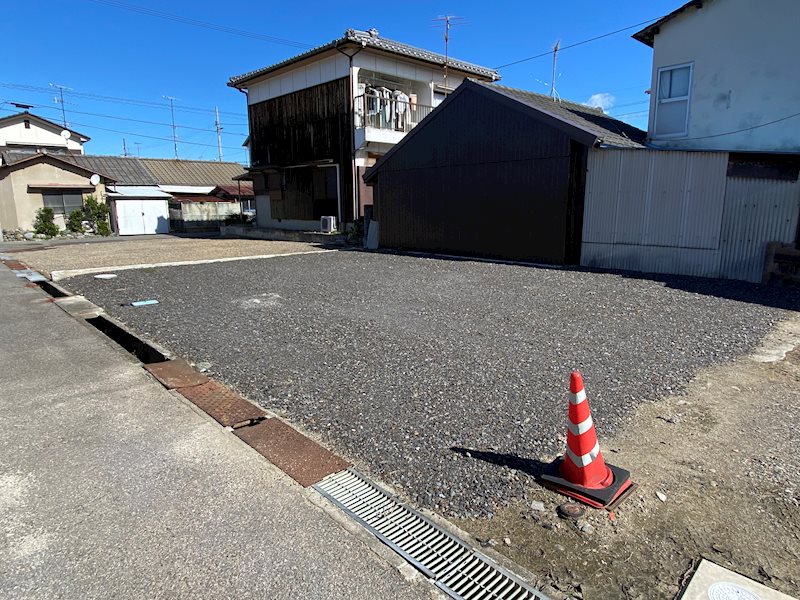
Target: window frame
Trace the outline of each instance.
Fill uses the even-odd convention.
[[[656,76],[655,97],[655,108],[653,122],[653,139],[678,138],[688,136],[688,124],[692,93],[694,62],[689,62],[665,66],[657,68]],[[682,131],[674,133],[658,133],[657,129],[659,108],[661,104],[675,103],[676,102],[686,102],[686,109],[684,122]],[[661,74],[665,71],[672,71],[688,67],[689,69],[689,82],[686,96],[671,98],[661,98]]]
[[[78,195],[81,199],[81,205],[80,209],[85,209],[85,204],[84,191],[78,188],[65,188],[58,191],[54,190],[42,191],[42,201],[43,207],[48,207],[53,209],[54,215],[63,215],[66,219],[71,212],[78,209],[77,206],[68,211],[65,203],[64,197],[65,193],[69,195]],[[49,206],[44,199],[48,196],[60,196],[61,200],[60,212],[55,209],[58,207]]]

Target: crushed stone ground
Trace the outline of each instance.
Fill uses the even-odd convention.
[[[731,361],[751,350],[775,323],[800,306],[799,293],[741,283],[683,278],[651,279],[626,275],[345,251],[261,260],[119,272],[119,278],[103,282],[86,275],[64,282],[72,291],[83,294],[140,333],[197,362],[211,363],[211,372],[252,399],[281,414],[344,455],[373,476],[390,483],[416,503],[452,517],[489,517],[510,503],[529,499],[534,474],[562,450],[566,413],[564,390],[570,368],[583,371],[598,431],[606,438],[619,432],[638,408],[682,392],[699,369]],[[123,302],[153,298],[160,304],[143,308],[122,307]]]

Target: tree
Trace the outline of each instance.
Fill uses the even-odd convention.
[[[83,224],[85,217],[84,211],[81,209],[76,209],[70,213],[67,222],[67,229],[72,232],[77,233],[81,233],[84,231]]]
[[[54,212],[52,208],[44,207],[37,211],[34,223],[34,229],[35,233],[42,234],[51,237],[58,235],[59,231],[58,227],[54,222]]]
[[[108,221],[109,209],[107,205],[98,201],[91,193],[84,198],[84,214],[95,232],[102,236],[107,236],[111,235],[111,230]]]

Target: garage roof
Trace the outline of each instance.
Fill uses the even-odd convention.
[[[117,185],[109,188],[108,194],[110,197],[121,198],[163,198],[167,199],[172,197],[169,193],[163,191],[156,186],[121,186]]]

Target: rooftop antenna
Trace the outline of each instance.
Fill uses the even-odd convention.
[[[221,134],[222,128],[220,124],[218,107],[215,107],[215,126],[217,134],[218,150],[218,154],[219,162],[223,161],[222,147],[221,138]]]
[[[137,142],[133,142],[136,147],[137,153],[137,157],[141,158],[140,147],[141,143]]]
[[[64,91],[72,91],[72,88],[65,86],[59,84],[49,83],[50,87],[57,89],[59,93],[59,97],[54,98],[54,101],[61,104],[63,126],[66,128],[68,127],[65,110]]]
[[[452,15],[441,15],[432,21],[436,22],[444,22],[445,59],[444,68],[444,74],[443,78],[444,82],[444,88],[447,89],[447,81],[449,58],[449,39],[451,26],[460,25],[464,23],[464,18]]]
[[[172,123],[172,133],[174,148],[175,159],[178,159],[177,130],[176,129],[174,114],[174,101],[178,101],[179,99],[174,97],[168,96],[161,96],[165,99],[169,101],[171,113]]]
[[[122,142],[123,147],[123,151],[122,156],[124,157],[128,157],[129,155],[127,149],[126,141],[124,137],[123,136]]]
[[[556,72],[557,58],[557,54],[560,48],[560,39],[555,42],[552,50],[553,54],[552,73],[551,82],[550,97],[555,99],[556,93],[555,88]]]

